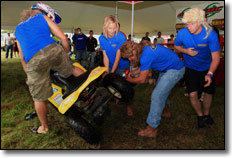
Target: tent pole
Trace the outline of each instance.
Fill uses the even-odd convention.
[[[131,27],[131,41],[133,41],[133,30],[134,16],[134,1],[132,1],[132,14]]]
[[[117,0],[116,2],[115,15],[116,19],[118,19],[118,9]]]

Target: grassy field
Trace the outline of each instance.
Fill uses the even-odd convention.
[[[25,83],[26,76],[22,68],[19,57],[11,59],[4,59],[5,52],[1,52],[1,148],[4,149],[225,149],[225,89],[224,85],[218,85],[214,96],[211,110],[211,114],[216,124],[208,128],[198,129],[197,124],[196,115],[192,108],[188,97],[184,97],[185,89],[177,86],[173,89],[170,99],[171,103],[171,109],[172,117],[162,119],[158,134],[158,138],[145,138],[137,136],[138,130],[144,128],[150,105],[150,96],[154,87],[150,85],[135,85],[135,96],[131,106],[134,111],[134,116],[129,118],[126,114],[126,109],[124,103],[115,104],[113,101],[109,103],[112,110],[111,115],[100,129],[102,133],[102,139],[99,145],[89,145],[71,129],[67,125],[65,116],[59,114],[49,103],[48,107],[49,113],[48,117],[50,130],[47,134],[33,134],[30,130],[35,126],[39,125],[38,117],[28,121],[23,120],[25,115],[34,111],[33,103],[27,86]]]

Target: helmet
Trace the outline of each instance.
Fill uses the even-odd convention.
[[[37,9],[39,10],[50,18],[51,18],[54,23],[58,24],[60,23],[62,19],[61,18],[55,10],[46,4],[45,4],[41,2],[40,2],[36,4],[31,6],[32,9]]]

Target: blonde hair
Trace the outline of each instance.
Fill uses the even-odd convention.
[[[103,25],[103,34],[107,39],[107,26],[108,28],[109,24],[114,23],[116,23],[116,35],[117,35],[119,30],[119,26],[118,21],[115,16],[111,15],[108,15],[110,16],[105,17]]]
[[[198,22],[198,24],[202,24],[205,29],[207,34],[206,35],[204,38],[205,39],[207,38],[212,30],[212,27],[210,26],[209,25],[205,20],[205,13],[202,9],[198,8],[193,8],[185,12],[183,17],[182,20],[184,23],[191,22]]]
[[[38,10],[26,9],[28,10],[23,10],[20,15],[20,20],[23,21],[27,20],[30,16],[35,15],[39,13],[40,13],[42,12]]]

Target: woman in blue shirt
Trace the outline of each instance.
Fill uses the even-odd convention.
[[[41,125],[32,129],[33,133],[44,133],[48,132],[47,109],[46,103],[48,98],[52,96],[53,93],[52,88],[50,81],[50,70],[52,69],[60,72],[62,77],[68,77],[72,74],[75,76],[79,76],[83,72],[81,69],[72,67],[72,62],[68,59],[69,45],[67,38],[57,24],[61,22],[61,19],[57,13],[49,6],[45,4],[40,2],[30,8],[32,9],[24,10],[21,14],[21,22],[16,28],[15,35],[18,41],[17,42],[21,58],[21,62],[24,69],[27,75],[27,83],[29,87],[30,93],[34,102],[35,109],[40,121]],[[58,45],[55,40],[51,37],[51,33],[58,37],[61,40],[62,46]]]
[[[168,97],[172,89],[175,85],[182,77],[185,71],[184,65],[181,59],[171,50],[158,44],[155,46],[148,42],[141,42],[140,44],[130,41],[126,41],[122,46],[120,50],[123,58],[126,58],[131,61],[134,65],[138,65],[140,68],[140,72],[139,77],[133,78],[129,75],[130,76],[126,79],[130,82],[135,83],[146,83],[150,68],[151,69],[160,71],[159,77],[156,83],[156,86],[152,93],[151,100],[150,111],[147,120],[147,124],[148,124],[147,128],[138,132],[138,135],[148,137],[157,137],[158,128],[160,124],[161,115],[166,103],[168,102]]]
[[[103,62],[105,67],[108,67],[107,72],[119,74],[121,77],[124,72],[124,70],[129,68],[130,64],[129,61],[121,58],[120,49],[121,46],[127,39],[123,33],[119,31],[119,25],[118,21],[115,17],[115,16],[110,15],[106,17],[105,17],[103,25],[103,33],[99,38],[100,45],[102,49],[103,53]],[[131,115],[132,117],[133,113],[131,108],[128,104],[127,107],[127,112],[130,117]]]
[[[105,17],[103,25],[103,32],[101,36],[99,38],[100,45],[102,49],[103,55],[103,60],[104,66],[108,68],[107,71],[108,72],[112,73],[116,73],[121,76],[124,73],[125,69],[128,69],[130,65],[130,62],[127,60],[121,58],[120,49],[121,45],[127,40],[125,36],[122,32],[119,31],[119,25],[118,21],[115,17],[115,16],[110,15],[106,17]],[[133,114],[131,107],[127,104],[127,112],[128,116],[132,116]]]
[[[103,29],[103,33],[99,38],[100,45],[103,51],[103,58],[104,66],[109,67],[108,72],[117,73],[120,75],[122,75],[122,74],[127,67],[128,69],[130,64],[129,61],[121,58],[120,52],[120,48],[122,44],[126,41],[127,41],[126,37],[119,31],[118,21],[117,20],[114,16],[110,15],[111,16],[107,16],[104,20]]]

